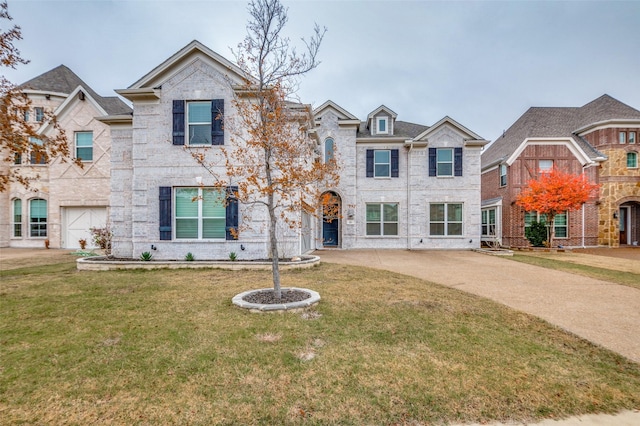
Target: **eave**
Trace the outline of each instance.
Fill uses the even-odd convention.
[[[154,88],[140,88],[136,89],[124,89],[116,90],[116,93],[133,102],[149,102],[158,101],[160,98],[161,90]]]
[[[132,124],[133,118],[133,114],[124,114],[120,115],[113,115],[97,117],[95,119],[108,125],[115,125],[119,124],[121,125]]]

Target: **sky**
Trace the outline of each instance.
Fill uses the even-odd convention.
[[[606,93],[640,110],[640,1],[401,1],[281,0],[288,9],[289,20],[284,33],[299,47],[301,37],[310,37],[315,23],[328,28],[319,53],[321,64],[300,82],[299,99],[316,107],[330,99],[362,120],[382,103],[398,114],[396,119],[431,126],[447,115],[487,140],[494,140],[531,106],[581,106]],[[232,60],[232,50],[244,39],[249,15],[246,1],[136,0],[86,0],[82,1],[8,0],[10,16],[22,29],[23,39],[16,43],[23,57],[32,61],[16,70],[3,69],[4,75],[18,85],[63,63],[102,96],[115,96],[114,89],[125,89],[194,39]],[[0,30],[7,31],[7,21],[2,21]]]

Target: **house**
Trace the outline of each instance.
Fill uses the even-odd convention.
[[[90,227],[103,227],[107,224],[109,203],[111,158],[111,136],[109,126],[97,120],[97,117],[116,114],[130,114],[130,108],[117,97],[101,97],[65,65],[61,65],[24,83],[20,87],[32,102],[32,109],[25,118],[34,122],[42,121],[45,113],[53,112],[66,135],[72,156],[81,160],[84,168],[57,158],[46,164],[36,156],[28,154],[16,157],[14,164],[1,167],[20,168],[23,175],[40,176],[28,189],[18,183],[11,183],[8,189],[0,194],[0,247],[44,247],[44,241],[48,240],[51,248],[80,248],[79,239],[85,239],[91,247]],[[44,134],[54,131],[49,123],[43,122],[38,132]]]
[[[237,122],[233,100],[245,78],[241,69],[197,41],[193,41],[126,89],[116,91],[133,103],[133,116],[115,115],[100,119],[111,126],[112,144],[111,216],[113,255],[123,257],[136,257],[148,250],[158,259],[181,259],[190,252],[198,259],[227,259],[232,251],[241,259],[264,258],[269,254],[266,226],[266,214],[236,202],[231,197],[226,204],[224,190],[214,188],[214,180],[192,157],[193,152],[205,152],[214,158],[218,149],[234,149],[234,140],[226,126]],[[340,185],[326,189],[337,205],[341,214],[317,219],[302,214],[300,229],[282,231],[280,252],[287,256],[304,253],[317,248],[472,248],[480,245],[480,152],[486,141],[447,116],[431,127],[399,121],[395,112],[385,106],[378,107],[363,122],[333,102],[329,101],[312,112],[310,133],[316,138],[318,161],[335,155],[342,166]],[[238,236],[230,231],[239,227],[246,228]]]
[[[398,120],[396,112],[384,105],[376,108],[362,122],[332,101],[327,101],[315,110],[316,131],[324,150],[324,156],[337,155],[343,170],[339,187],[327,189],[340,205],[341,214],[339,218],[323,218],[318,234],[318,247],[322,248],[457,249],[472,249],[480,246],[480,156],[482,148],[488,142],[449,117],[444,117],[430,127]]]
[[[638,153],[640,146],[640,112],[606,94],[580,107],[532,107],[482,153],[482,239],[487,242],[496,240],[506,247],[521,247],[529,245],[525,237],[525,228],[534,220],[544,219],[535,212],[526,212],[515,204],[516,196],[526,185],[529,180],[554,167],[575,174],[582,174],[591,182],[601,185],[599,194],[583,205],[582,209],[556,217],[555,230],[557,244],[565,246],[602,246],[636,245],[640,238],[640,170],[638,166]]]

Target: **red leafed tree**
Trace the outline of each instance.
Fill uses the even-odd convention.
[[[598,190],[599,185],[589,183],[584,175],[577,175],[566,173],[554,168],[549,172],[540,174],[539,178],[528,181],[526,188],[517,196],[516,203],[527,211],[536,211],[540,214],[546,215],[551,231],[548,245],[552,248],[555,235],[555,216],[570,211],[578,210]]]
[[[64,160],[69,157],[69,152],[67,138],[50,112],[46,111],[41,122],[30,122],[25,118],[32,109],[32,105],[30,100],[20,87],[15,85],[3,75],[0,78],[0,192],[7,190],[11,182],[18,182],[28,188],[31,181],[38,179],[38,175],[28,168],[20,167],[20,163],[29,156],[39,163],[48,163],[52,159],[59,156]],[[14,42],[22,39],[21,28],[15,25],[11,26],[11,19],[6,2],[1,2],[0,7],[0,24],[5,25],[10,28],[0,30],[0,66],[14,69],[21,64],[28,64],[28,60],[23,59]],[[50,125],[52,129],[45,133],[40,130]],[[80,162],[76,160],[77,165],[82,166]]]

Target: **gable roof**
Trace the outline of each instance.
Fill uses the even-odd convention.
[[[193,57],[199,57],[209,61],[228,72],[232,78],[237,83],[241,83],[246,79],[252,81],[252,77],[248,75],[238,66],[212,50],[197,40],[193,40],[188,44],[131,85],[127,90],[147,88],[151,88],[162,84],[163,81],[167,79],[176,72],[175,68],[177,67],[181,69],[180,64],[188,60]]]
[[[369,114],[367,118],[369,120],[373,119],[377,114],[383,111],[387,112],[394,120],[396,119],[397,115],[394,111],[384,105],[380,105],[380,106]]]
[[[328,100],[320,106],[314,109],[313,113],[318,121],[325,113],[329,111],[333,111],[337,116],[339,121],[345,120],[350,121],[355,120],[359,125],[360,120],[355,116],[331,100]]]
[[[426,130],[414,137],[414,140],[418,141],[419,140],[428,139],[429,135],[436,131],[440,127],[446,124],[448,124],[457,129],[466,136],[465,140],[470,140],[481,141],[484,143],[489,143],[480,136],[475,133],[448,116],[445,116],[440,120]]]
[[[507,130],[482,153],[482,169],[487,168],[509,158],[527,139],[536,138],[544,139],[557,138],[571,140],[592,162],[606,157],[578,134],[580,130],[592,124],[614,120],[621,120],[628,119],[635,120],[640,119],[640,112],[606,94],[580,107],[531,107]]]
[[[103,97],[99,95],[79,77],[65,65],[59,65],[59,66],[21,84],[19,88],[27,92],[32,91],[56,93],[68,96],[74,92],[78,87],[82,87],[108,114],[122,114],[131,112],[131,108],[127,105],[118,97]]]
[[[385,139],[410,139],[427,130],[430,127],[419,124],[396,120],[394,123],[394,131],[392,135],[380,134],[372,135],[368,128],[368,122],[361,122],[356,137],[359,139],[378,139],[376,140]]]

